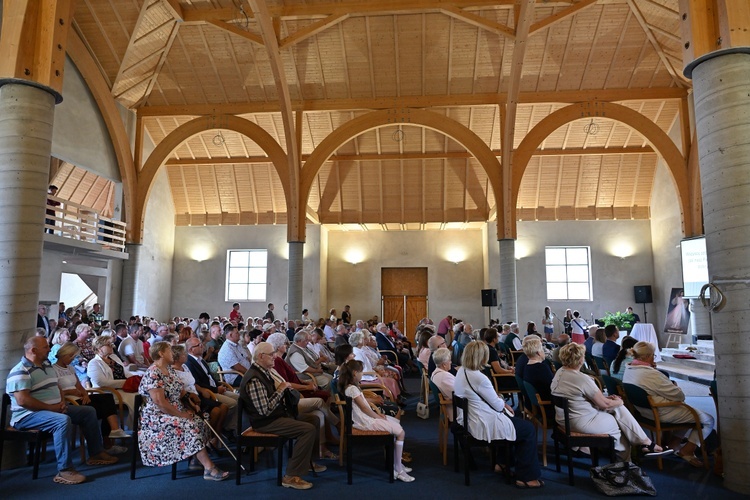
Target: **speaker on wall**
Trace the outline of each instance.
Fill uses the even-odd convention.
[[[497,306],[497,289],[481,289],[482,303],[482,307],[493,307]]]
[[[634,286],[634,290],[635,302],[640,304],[651,303],[653,302],[652,297],[652,291],[650,285],[643,285],[639,286]]]

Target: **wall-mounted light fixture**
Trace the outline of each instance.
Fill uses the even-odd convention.
[[[453,263],[457,265],[465,260],[466,260],[466,254],[464,250],[459,248],[452,248],[447,251],[445,255],[446,260]]]
[[[522,243],[516,241],[515,245],[514,254],[516,260],[521,260],[521,259],[530,255],[531,251],[530,247]]]
[[[616,241],[610,245],[610,253],[614,256],[624,259],[633,255],[634,255],[635,251],[633,245],[626,241]]]
[[[359,249],[349,249],[346,253],[344,259],[345,261],[350,263],[355,266],[359,263],[364,261],[365,256],[363,252]]]
[[[205,244],[199,244],[192,248],[190,253],[190,257],[194,260],[198,262],[202,262],[207,260],[211,258],[213,253],[213,249],[209,245]]]

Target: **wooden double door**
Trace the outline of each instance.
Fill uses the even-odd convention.
[[[381,268],[382,321],[387,322],[398,321],[401,331],[413,342],[416,328],[420,320],[428,315],[428,268]]]

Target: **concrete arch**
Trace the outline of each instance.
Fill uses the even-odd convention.
[[[496,203],[499,208],[503,206],[503,196],[501,166],[495,155],[485,142],[465,126],[443,115],[428,111],[415,109],[400,109],[376,111],[364,115],[347,122],[325,138],[310,155],[301,171],[300,182],[300,220],[304,220],[307,202],[314,179],[323,164],[339,147],[355,137],[367,131],[384,126],[403,124],[422,126],[438,131],[450,137],[467,149],[480,163],[487,174],[494,193]],[[502,234],[503,218],[498,216],[498,234]]]
[[[653,122],[641,114],[623,105],[605,102],[573,104],[552,113],[537,124],[525,137],[512,157],[512,193],[511,206],[513,226],[511,233],[516,237],[516,208],[521,182],[526,168],[534,152],[549,135],[560,127],[572,121],[583,118],[598,117],[606,118],[622,122],[641,134],[665,161],[672,175],[680,204],[683,234],[688,237],[693,233],[692,214],[690,207],[690,193],[688,172],[685,159],[669,136]]]
[[[180,126],[164,138],[151,153],[138,176],[136,197],[132,225],[133,243],[141,243],[143,236],[143,228],[146,204],[155,178],[171,153],[184,142],[195,135],[207,130],[218,129],[230,130],[241,134],[251,139],[262,148],[276,169],[283,186],[287,206],[291,206],[289,196],[289,176],[286,154],[279,144],[264,130],[259,126],[245,119],[232,115],[210,115],[194,119]]]

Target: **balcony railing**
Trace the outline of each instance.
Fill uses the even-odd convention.
[[[45,224],[45,232],[66,238],[93,243],[100,245],[105,249],[124,252],[126,239],[126,224],[103,216],[96,210],[63,199],[47,195],[48,203],[46,207]],[[58,206],[53,206],[49,202],[57,202]],[[48,213],[54,210],[54,214]]]

